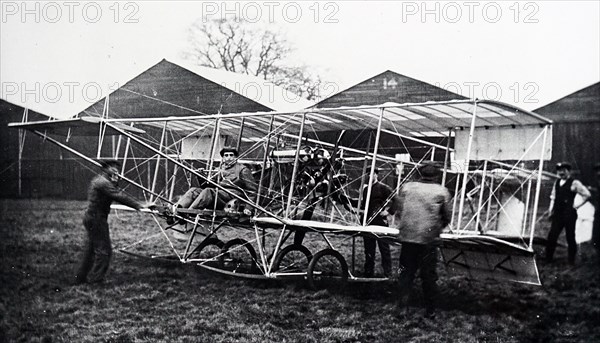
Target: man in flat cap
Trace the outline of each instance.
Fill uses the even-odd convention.
[[[250,169],[237,161],[239,154],[237,149],[233,147],[228,146],[221,149],[220,154],[222,158],[221,164],[217,175],[218,183],[224,190],[219,190],[207,187],[205,188],[192,187],[182,196],[176,204],[176,207],[185,208],[198,209],[213,208],[215,199],[217,196],[217,208],[223,208],[227,202],[235,198],[234,194],[240,197],[251,200],[255,198],[258,188],[254,180]],[[250,214],[248,209],[245,209],[246,214]]]
[[[92,179],[88,191],[88,205],[83,220],[84,227],[86,231],[85,247],[81,263],[75,277],[75,284],[90,283],[102,282],[109,268],[112,251],[109,228],[107,219],[111,209],[112,202],[117,202],[137,210],[154,207],[154,203],[144,203],[134,198],[118,187],[120,163],[114,160],[100,161],[101,167],[101,173]]]
[[[416,273],[420,268],[420,274],[423,290],[426,309],[425,316],[432,319],[435,314],[435,301],[438,294],[437,283],[437,250],[440,243],[440,234],[450,221],[451,217],[450,194],[446,187],[439,184],[440,168],[436,163],[426,162],[418,170],[421,177],[419,181],[406,183],[400,190],[399,199],[399,204],[396,214],[399,232],[398,238],[402,244],[400,259],[399,290],[399,306],[403,306],[404,298],[409,294]]]
[[[551,228],[548,235],[547,241],[545,258],[548,263],[552,261],[558,238],[564,228],[568,245],[568,263],[574,265],[577,252],[577,246],[575,238],[575,232],[577,217],[577,210],[588,201],[591,195],[587,188],[579,181],[572,178],[571,173],[572,165],[566,162],[561,162],[556,165],[557,174],[559,178],[555,183],[552,190],[549,211],[551,222]],[[575,203],[575,197],[577,193],[581,196],[582,201]]]

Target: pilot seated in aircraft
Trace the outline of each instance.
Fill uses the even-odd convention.
[[[249,168],[241,163],[237,161],[239,154],[237,149],[233,147],[224,147],[220,152],[222,159],[221,165],[217,177],[218,183],[223,189],[218,191],[214,188],[204,187],[206,188],[194,187],[190,188],[178,201],[175,205],[175,209],[179,208],[200,209],[214,209],[215,195],[217,198],[217,209],[224,209],[226,204],[237,198],[233,195],[253,201],[256,195],[258,187]],[[246,207],[243,211],[245,215],[251,215],[252,211]]]

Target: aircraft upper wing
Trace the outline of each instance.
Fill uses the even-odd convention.
[[[8,126],[14,128],[25,129],[33,131],[37,131],[43,133],[60,135],[65,136],[95,136],[99,135],[99,124],[102,120],[97,117],[80,117],[82,118],[77,118],[61,120],[55,120],[28,122],[16,123],[9,123]],[[142,134],[146,131],[120,123],[117,123],[117,126],[126,131],[137,134]],[[117,135],[119,133],[109,127],[106,127],[105,135]]]
[[[294,112],[256,112],[202,115],[195,116],[103,119],[114,124],[120,123],[131,130],[130,123],[136,123],[136,127],[148,126],[162,129],[166,122],[169,129],[185,134],[200,131],[218,124],[221,134],[239,136],[240,126],[244,126],[244,141],[258,141],[270,132],[274,134],[278,133],[297,134],[302,130],[315,132],[364,129],[377,129],[382,115],[381,129],[413,137],[447,136],[450,128],[466,129],[470,127],[475,112],[477,117],[475,127],[514,127],[535,126],[552,124],[552,121],[539,115],[508,104],[489,100],[453,100],[445,101],[400,104],[396,103],[332,108],[311,108]],[[100,118],[84,117],[80,119],[34,123],[47,129],[51,126],[87,125]],[[11,126],[29,129],[31,124],[15,124]],[[91,124],[88,133],[93,134],[97,131],[97,127]]]

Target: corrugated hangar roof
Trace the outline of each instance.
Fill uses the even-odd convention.
[[[258,77],[205,67],[196,66],[186,61],[171,62],[164,59],[109,94],[108,104],[105,97],[82,111],[78,116],[99,116],[106,112],[108,106],[108,118],[127,118],[179,116],[225,113],[267,111],[292,111],[308,107],[311,103],[286,90]]]
[[[333,108],[343,106],[376,105],[388,102],[403,103],[419,103],[429,101],[442,101],[460,99],[467,99],[461,95],[449,91],[441,87],[400,74],[390,70],[388,70],[370,77],[348,88],[338,92],[320,101],[311,107],[322,108]]]

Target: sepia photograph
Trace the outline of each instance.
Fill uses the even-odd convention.
[[[469,342],[600,342],[600,1],[115,1],[0,1],[0,342]]]

